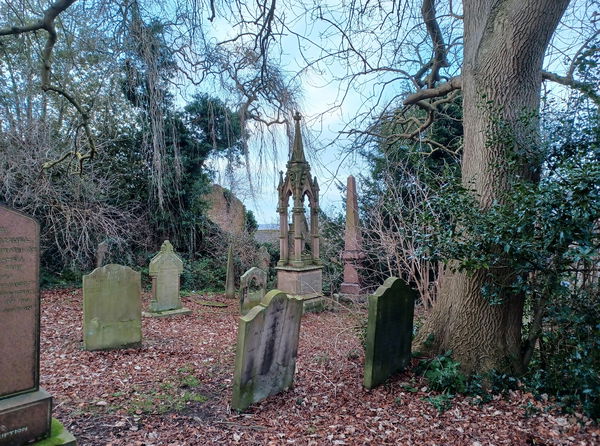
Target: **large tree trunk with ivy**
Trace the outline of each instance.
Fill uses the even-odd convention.
[[[495,201],[501,201],[503,194],[516,176],[535,176],[539,168],[539,161],[532,157],[537,143],[538,125],[535,116],[539,110],[543,57],[550,39],[568,4],[568,0],[464,0],[464,61],[462,74],[464,135],[464,151],[462,163],[462,184],[473,191],[482,209],[489,207]],[[415,341],[417,350],[439,353],[452,350],[454,359],[460,361],[466,372],[481,372],[493,369],[519,373],[523,371],[521,356],[521,335],[524,301],[522,296],[500,295],[501,303],[492,305],[481,290],[491,279],[508,285],[514,278],[513,272],[499,269],[495,271],[479,271],[470,274],[448,271],[442,280],[440,296]]]

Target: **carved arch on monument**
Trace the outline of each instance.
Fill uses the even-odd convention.
[[[294,143],[291,158],[288,162],[285,177],[281,171],[278,189],[279,197],[280,233],[280,259],[277,265],[282,266],[302,267],[320,264],[319,255],[319,241],[318,218],[319,205],[318,200],[319,187],[315,178],[311,177],[309,165],[304,155],[299,122],[301,118],[297,112],[294,118],[296,122]],[[305,231],[304,226],[307,221],[304,205],[304,197],[308,198],[310,228]],[[291,195],[293,200],[292,211],[292,233],[288,220],[289,199]],[[307,244],[310,249],[305,249]]]

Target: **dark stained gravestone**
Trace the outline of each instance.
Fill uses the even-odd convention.
[[[365,355],[364,386],[370,389],[386,381],[390,376],[403,370],[410,361],[413,327],[414,305],[417,293],[405,284],[401,279],[390,277],[377,290],[374,295],[369,296],[369,305],[367,335]]]
[[[39,274],[39,225],[35,220],[21,213],[0,205],[0,446],[21,445],[33,440],[41,439],[50,435],[52,398],[48,393],[39,387],[39,347],[40,317]]]
[[[250,310],[246,315],[241,317],[239,325],[233,387],[232,408],[243,410],[253,403],[280,392],[292,386],[294,377],[303,305],[301,298],[288,295],[278,290],[273,290],[266,294],[261,303]]]

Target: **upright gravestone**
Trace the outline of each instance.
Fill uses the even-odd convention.
[[[98,244],[96,252],[96,268],[98,268],[103,266],[106,255],[108,252],[108,243],[106,240]]]
[[[35,220],[21,213],[0,205],[0,446],[19,445],[50,436],[52,397],[39,386],[39,360],[40,308],[39,283],[39,225]],[[69,444],[74,444],[74,438],[69,434]]]
[[[266,247],[265,246],[261,246],[258,252],[258,260],[259,268],[263,269],[266,273],[268,273],[270,265],[271,259],[271,257]]]
[[[190,310],[182,307],[180,296],[180,276],[183,271],[183,262],[174,252],[172,244],[166,239],[162,245],[159,253],[150,260],[149,273],[152,279],[152,300],[150,306],[150,312],[144,312],[143,316],[166,316],[182,314],[190,314]]]
[[[243,410],[252,404],[292,386],[294,377],[303,304],[300,297],[288,295],[278,290],[273,290],[266,294],[261,303],[240,319],[238,334],[233,389],[232,408]]]
[[[128,267],[115,264],[111,264],[96,269],[88,275],[83,275],[84,346],[85,350],[97,350],[118,348],[135,347],[141,345],[141,274]]]
[[[415,291],[410,288],[401,280],[390,276],[377,290],[374,295],[369,296],[368,324],[365,357],[364,380],[364,386],[370,389],[382,383],[392,375],[403,370],[410,361],[411,355],[411,345],[413,328],[414,303],[417,296]]]
[[[228,252],[226,271],[226,275],[225,292],[227,298],[235,298],[235,281],[234,272],[235,270],[234,265],[233,248],[233,244],[229,243]]]
[[[258,305],[259,305],[266,293],[266,286],[267,276],[265,271],[260,268],[254,267],[244,273],[240,278],[240,310],[242,315],[245,315],[249,310]]]

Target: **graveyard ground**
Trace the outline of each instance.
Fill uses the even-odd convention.
[[[82,295],[80,289],[42,292],[41,383],[55,398],[54,413],[78,439],[79,445],[197,445],[228,444],[261,445],[273,444],[328,445],[552,445],[566,444],[591,445],[600,443],[600,429],[578,415],[565,415],[552,408],[551,402],[538,401],[530,394],[518,390],[484,405],[475,405],[470,397],[456,396],[450,409],[441,414],[426,398],[437,394],[429,392],[424,379],[407,372],[371,392],[362,388],[363,353],[357,327],[364,310],[343,308],[318,314],[308,314],[303,318],[294,389],[271,397],[240,414],[230,409],[238,311],[237,301],[226,301],[223,295],[193,295],[183,299],[184,305],[194,311],[191,315],[165,319],[143,319],[143,348],[114,351],[90,352],[82,351]],[[223,301],[228,307],[208,306],[200,300]],[[150,297],[144,294],[145,306]]]

